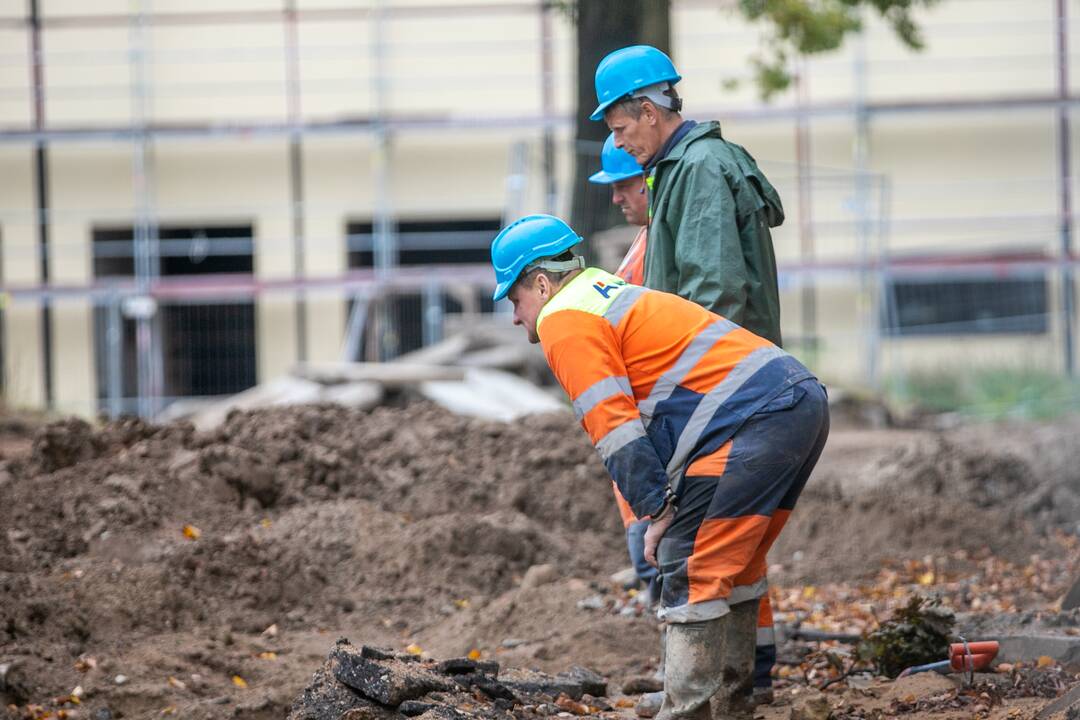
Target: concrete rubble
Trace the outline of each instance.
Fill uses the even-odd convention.
[[[329,402],[366,411],[407,393],[425,398],[459,415],[508,422],[529,414],[564,411],[567,407],[558,394],[544,389],[538,384],[546,375],[543,357],[524,338],[488,330],[459,333],[441,342],[404,355],[390,362],[310,362],[297,364],[286,374],[227,398],[207,401],[190,400],[177,402],[167,410],[162,420],[189,419],[198,430],[206,431],[220,426],[231,412],[267,407]]]

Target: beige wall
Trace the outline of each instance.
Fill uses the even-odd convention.
[[[530,153],[522,209],[544,209],[540,128],[512,120],[533,118],[541,108],[540,20],[535,12],[448,12],[391,14],[382,26],[386,113],[414,122],[460,125],[501,118],[497,126],[405,129],[392,135],[388,195],[394,213],[409,219],[502,216],[512,146],[525,142]],[[1010,248],[1057,249],[1055,117],[1051,109],[875,115],[870,122],[867,169],[871,174],[870,215],[888,218],[888,250],[894,254]],[[279,22],[236,21],[213,26],[154,25],[141,37],[129,27],[48,28],[44,36],[47,120],[53,128],[126,126],[138,116],[128,53],[143,41],[151,54],[145,110],[150,121],[164,125],[286,122],[286,36]],[[714,3],[678,2],[673,19],[674,48],[689,118],[720,117],[726,137],[747,147],[782,192],[789,221],[774,234],[780,266],[801,262],[800,217],[811,218],[816,259],[849,263],[863,251],[856,228],[855,122],[843,113],[812,117],[807,153],[813,177],[807,207],[799,207],[794,119],[725,120],[726,115],[761,107],[746,62],[763,45],[760,33]],[[848,103],[855,96],[855,58],[864,53],[868,101],[1002,97],[1053,92],[1052,1],[952,0],[922,14],[928,50],[919,56],[901,48],[879,21],[869,21],[866,40],[804,64],[806,90],[814,103]],[[255,233],[255,274],[266,281],[294,275],[287,137],[230,135],[219,138],[167,139],[154,143],[154,203],[162,224],[251,222]],[[133,223],[132,144],[108,142],[54,143],[49,148],[54,284],[86,285],[91,279],[91,233],[94,226]],[[375,209],[374,138],[361,127],[357,132],[305,136],[303,143],[305,273],[310,277],[337,277],[346,270],[345,229],[348,221],[370,221]],[[301,112],[307,121],[368,120],[376,113],[372,16],[357,15],[300,23]],[[26,143],[0,145],[0,231],[5,287],[37,284],[33,149]],[[813,362],[840,381],[864,378],[871,302],[851,277],[826,277],[815,291],[820,346]],[[94,408],[92,304],[75,297],[56,304],[52,321],[55,355],[52,383],[58,408],[86,413]],[[5,393],[14,405],[40,405],[43,395],[39,307],[31,301],[15,301],[4,310]],[[257,368],[260,381],[278,375],[298,358],[297,303],[290,293],[270,292],[257,302]],[[28,128],[32,118],[25,31],[0,29],[0,130]],[[880,360],[885,368],[941,363],[957,353],[1022,356],[1031,339],[982,338],[953,344],[930,340],[885,341]],[[338,358],[344,336],[346,303],[340,292],[312,291],[305,296],[305,346],[312,361]],[[573,29],[557,12],[551,19],[556,113],[571,113],[574,76]],[[280,0],[154,0],[154,12],[281,10]],[[130,0],[40,0],[47,19],[128,13]],[[560,213],[569,208],[572,155],[567,126],[557,132]],[[783,332],[791,338],[802,334],[802,293],[793,286],[783,291]],[[0,0],[0,18],[24,15],[23,0]],[[340,0],[299,0],[306,11],[340,7]],[[1057,329],[1039,344],[1053,358]],[[876,233],[865,240],[875,253],[883,241]],[[791,104],[793,91],[775,100],[780,108]],[[417,2],[385,0],[391,10]]]

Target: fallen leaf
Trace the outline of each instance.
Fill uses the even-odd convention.
[[[232,676],[232,681],[235,686],[242,689],[246,689],[248,686],[247,682],[239,675]]]
[[[195,526],[190,524],[185,524],[183,527],[182,532],[185,537],[191,540],[198,540],[201,535],[201,530]]]
[[[266,651],[258,654],[258,658],[266,660],[270,660],[272,661],[277,659],[277,654],[272,651]]]
[[[79,672],[85,673],[92,669],[96,668],[97,664],[96,658],[92,657],[85,657],[75,661],[75,669]]]
[[[555,705],[576,715],[586,715],[590,714],[590,708],[586,705],[573,700],[564,694],[560,694],[555,701]]]
[[[473,648],[468,654],[468,659],[475,661],[480,659],[482,655],[480,650]]]
[[[261,527],[266,528],[270,528],[272,525],[272,521],[268,518],[263,518],[260,522]]]
[[[614,702],[615,707],[622,708],[631,708],[635,706],[635,701],[630,698],[623,697],[618,699]]]
[[[169,676],[167,680],[168,685],[178,689],[185,690],[187,685],[183,682],[172,676]]]
[[[409,645],[405,648],[406,652],[407,652],[413,655],[420,655],[423,653],[423,649],[417,644],[414,643]]]
[[[163,716],[170,715],[174,715],[177,711],[177,707],[170,705],[162,709],[160,713]]]
[[[924,573],[918,576],[917,581],[919,585],[928,586],[933,584],[935,580],[935,574],[932,570]]]
[[[1044,655],[1038,658],[1037,665],[1038,668],[1042,668],[1051,666],[1055,664],[1054,658]]]
[[[452,602],[459,609],[465,609],[469,608],[470,604],[468,599],[457,599]]]

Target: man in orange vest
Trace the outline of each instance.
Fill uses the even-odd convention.
[[[766,554],[787,520],[828,436],[828,405],[823,387],[806,367],[776,345],[695,304],[674,295],[637,286],[586,264],[570,250],[582,240],[563,220],[534,214],[505,227],[491,244],[497,283],[494,299],[509,298],[514,307],[514,323],[523,326],[531,342],[540,343],[551,368],[635,517],[651,520],[645,536],[645,558],[658,567],[663,577],[659,616],[669,622],[663,706],[658,717],[700,719],[747,712],[753,672],[758,599],[767,591]]]
[[[611,186],[613,203],[620,208],[628,224],[641,226],[637,236],[615,272],[617,276],[631,284],[644,285],[644,260],[648,235],[649,211],[644,172],[633,156],[615,145],[614,134],[610,134],[604,144],[601,153],[601,170],[589,177],[590,182]],[[771,674],[776,658],[775,631],[770,599],[767,593],[760,599],[758,615],[752,700],[754,705],[771,703],[773,699]],[[635,518],[628,504],[615,487],[615,496],[627,536],[628,549],[636,574],[648,587],[650,601],[655,602],[658,598],[658,573],[645,560],[643,554],[643,539],[648,523]],[[659,707],[659,698],[649,694],[638,706],[639,714],[649,715],[653,707]]]

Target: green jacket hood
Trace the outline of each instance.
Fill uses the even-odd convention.
[[[657,165],[658,169],[665,164],[674,163],[681,159],[694,143],[704,140],[714,140],[723,143],[731,153],[732,159],[738,166],[743,175],[748,179],[766,213],[766,217],[769,227],[779,227],[784,221],[785,217],[783,207],[778,193],[759,168],[753,156],[742,146],[725,140],[722,135],[720,123],[716,121],[706,121],[698,124],[685,135]]]

